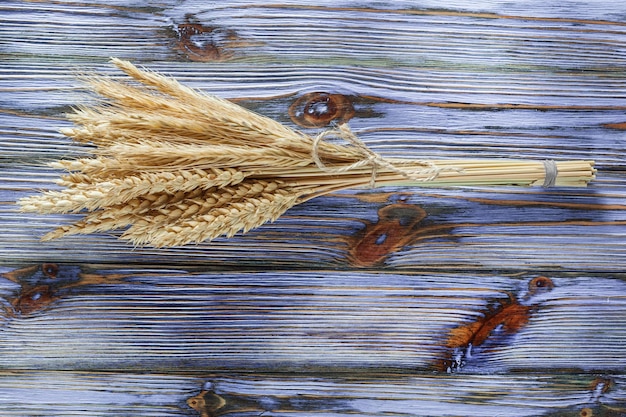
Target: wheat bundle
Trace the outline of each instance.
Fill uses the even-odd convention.
[[[70,235],[125,229],[121,237],[139,245],[151,245],[156,247],[177,246],[245,232],[277,218],[291,207],[314,197],[347,188],[366,186],[417,184],[432,186],[477,185],[538,185],[585,186],[595,175],[592,161],[551,162],[510,160],[422,160],[385,159],[369,149],[344,125],[311,137],[225,100],[190,89],[167,77],[135,67],[128,62],[113,58],[112,63],[135,80],[129,83],[98,76],[87,78],[91,88],[106,100],[94,107],[80,107],[69,117],[77,127],[62,130],[64,134],[80,142],[96,145],[94,157],[54,162],[50,166],[68,171],[58,182],[66,189],[46,192],[19,200],[22,211],[45,213],[86,213],[76,224],[61,227],[44,236],[44,240]]]

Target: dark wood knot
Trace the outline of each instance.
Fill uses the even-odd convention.
[[[50,305],[50,304],[57,299],[51,286],[47,285],[39,285],[32,288],[30,288],[22,292],[19,297],[14,300],[13,305],[15,311],[23,315],[28,315],[40,310]]]
[[[367,224],[365,229],[357,234],[351,248],[350,257],[353,264],[362,267],[370,267],[380,264],[391,254],[408,244],[416,238],[416,226],[428,215],[424,209],[415,205],[399,203],[382,207],[378,212],[379,219],[377,223]]]
[[[239,39],[235,31],[228,29],[224,29],[211,26],[204,26],[198,23],[185,23],[177,25],[176,30],[178,37],[178,48],[184,52],[190,60],[203,62],[218,61],[222,61],[232,58],[233,52],[228,50],[233,43]]]
[[[226,400],[212,390],[204,390],[199,394],[188,399],[187,400],[187,405],[199,413],[200,417],[215,417],[220,415],[223,408],[226,404]]]
[[[56,279],[58,275],[59,271],[59,268],[57,264],[53,263],[45,263],[43,264],[42,265],[42,271],[45,276],[51,279]]]
[[[539,276],[534,278],[529,282],[528,286],[529,292],[529,296],[552,290],[554,287],[554,283],[550,278],[543,276]]]
[[[347,97],[341,94],[334,94],[323,92],[315,92],[306,94],[297,99],[289,108],[289,114],[293,122],[302,127],[308,128],[323,127],[328,125],[332,122],[339,124],[344,123],[351,119],[355,113],[351,100]]]

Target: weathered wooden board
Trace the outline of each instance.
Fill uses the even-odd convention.
[[[626,319],[626,178],[625,172],[626,88],[626,6],[613,1],[580,2],[524,1],[389,2],[320,1],[313,5],[294,0],[281,4],[241,1],[158,1],[5,1],[0,4],[0,371],[0,416],[220,415],[396,415],[557,416],[626,415]],[[134,248],[110,235],[94,235],[41,243],[38,237],[74,217],[25,215],[16,211],[15,200],[54,185],[58,172],[44,166],[50,160],[86,155],[90,148],[73,144],[57,131],[69,125],[62,115],[75,104],[93,102],[74,75],[87,69],[119,77],[106,62],[111,55],[143,64],[312,134],[327,126],[303,126],[302,114],[314,92],[341,94],[354,110],[329,116],[348,123],[370,147],[384,155],[421,158],[504,157],[595,160],[599,176],[588,189],[392,188],[347,192],[314,200],[293,209],[275,223],[234,239],[172,249]]]
[[[350,123],[368,144],[385,155],[422,157],[510,157],[596,160],[600,176],[590,190],[562,190],[516,194],[519,190],[457,190],[436,193],[435,200],[412,189],[413,201],[423,203],[430,216],[412,232],[419,246],[407,235],[393,249],[393,266],[405,268],[454,264],[464,268],[535,268],[619,271],[623,269],[623,175],[624,146],[617,146],[623,139],[624,73],[619,70],[626,30],[620,21],[593,20],[593,16],[556,18],[551,14],[516,18],[512,15],[479,14],[458,10],[385,10],[327,7],[231,5],[217,8],[188,3],[164,11],[127,9],[127,15],[140,16],[141,25],[126,22],[120,27],[138,34],[110,36],[111,50],[100,47],[103,38],[80,35],[93,24],[112,32],[119,16],[106,7],[80,6],[67,10],[56,4],[39,10],[51,19],[31,26],[34,39],[46,28],[57,46],[33,62],[17,52],[32,45],[29,36],[15,36],[14,26],[35,18],[32,10],[8,3],[9,18],[4,26],[10,58],[0,64],[5,139],[0,146],[3,157],[2,210],[7,250],[0,255],[4,262],[66,260],[128,262],[129,247],[108,236],[88,237],[89,253],[75,243],[85,241],[82,237],[45,245],[43,250],[37,239],[48,230],[67,221],[62,217],[21,215],[14,212],[13,200],[46,186],[59,174],[40,167],[45,160],[84,154],[85,150],[62,138],[55,130],[66,125],[60,114],[76,103],[88,101],[72,74],[81,64],[111,74],[100,54],[130,56],[115,49],[137,47],[131,58],[207,91],[238,100],[243,104],[297,128],[286,110],[308,92],[321,91],[345,94],[356,108]],[[346,263],[367,221],[375,222],[383,197],[378,202],[361,208],[355,199],[315,202],[291,212],[291,219],[239,239],[173,251],[136,250],[129,257],[143,262],[165,261],[169,263],[210,262],[237,264],[242,260],[275,264],[298,262],[331,267]],[[442,243],[424,236],[431,232],[436,222],[451,239]],[[77,12],[85,13],[78,28],[63,22]],[[81,50],[92,41],[93,58],[86,59]],[[540,228],[545,232],[540,239],[526,239]],[[499,218],[485,218],[484,211],[503,213]],[[301,230],[315,231],[302,242]],[[470,213],[466,222],[460,221],[460,211]],[[256,251],[260,239],[268,250]]]
[[[186,405],[185,400],[200,391],[203,383],[201,379],[188,376],[156,374],[118,374],[95,372],[91,373],[69,372],[52,372],[39,371],[35,372],[0,372],[0,400],[1,406],[0,415],[5,416],[147,416],[193,416],[195,411]]]
[[[194,370],[203,369],[240,371],[325,370],[360,368],[387,368],[444,373],[457,371],[483,373],[541,369],[596,371],[621,371],[626,357],[626,284],[617,277],[568,276],[545,278],[545,285],[533,286],[534,275],[507,276],[454,274],[412,275],[326,271],[309,272],[187,273],[172,270],[152,271],[95,270],[68,265],[44,264],[6,272],[0,288],[5,312],[0,337],[0,366],[5,369],[125,369]]]
[[[625,411],[622,405],[626,399],[625,376],[595,377],[588,375],[573,375],[491,376],[471,375],[463,378],[446,376],[415,376],[380,373],[365,381],[358,375],[319,376],[297,375],[216,374],[203,376],[179,374],[135,373],[117,374],[97,372],[4,372],[0,373],[0,385],[12,387],[3,391],[1,416],[22,416],[43,415],[52,417],[80,415],[99,416],[213,416],[218,415],[241,416],[298,416],[311,415],[327,417],[362,415],[367,416],[394,415],[445,416],[455,415],[472,416],[508,416],[512,417],[546,415],[569,417],[584,415],[618,416]]]
[[[4,206],[5,219],[2,257],[5,262],[53,261],[102,263],[166,262],[170,264],[212,264],[217,267],[259,265],[339,268],[352,267],[368,268],[384,265],[405,269],[485,269],[490,270],[531,269],[541,273],[554,270],[623,272],[626,259],[626,248],[623,244],[626,221],[623,199],[608,193],[603,196],[589,190],[522,192],[513,189],[485,190],[427,190],[387,189],[384,193],[356,192],[321,198],[294,208],[275,223],[230,240],[220,239],[210,243],[166,250],[135,248],[111,235],[78,236],[43,244],[39,240],[40,236],[69,220],[72,216],[36,216],[16,213],[12,202]],[[11,182],[22,190],[0,190],[0,195],[10,200],[24,194],[24,179],[32,186],[28,171],[13,172]]]

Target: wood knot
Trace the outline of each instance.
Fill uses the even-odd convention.
[[[44,275],[49,278],[52,279],[56,279],[58,275],[59,271],[59,268],[57,264],[53,263],[43,263],[41,268]]]
[[[473,349],[479,347],[495,335],[499,333],[510,335],[517,333],[528,324],[535,310],[534,306],[526,303],[522,304],[514,294],[508,293],[509,298],[498,303],[497,307],[487,309],[474,321],[460,325],[450,330],[445,346],[448,350],[449,357],[437,362],[437,368],[442,371],[453,372],[463,367],[471,356]],[[528,285],[529,291],[529,296],[544,291],[550,291],[555,285],[550,278],[543,276],[538,276],[529,281]]]
[[[593,415],[593,410],[590,408],[586,407],[582,409],[581,409],[579,414],[580,416],[581,417],[592,417]]]
[[[221,410],[226,404],[226,400],[212,390],[204,390],[197,395],[187,399],[187,405],[199,413],[200,417],[213,417],[219,415]]]
[[[553,281],[549,278],[544,276],[538,276],[529,281],[528,286],[529,293],[527,294],[530,296],[549,291],[553,289],[554,285]]]
[[[22,292],[18,298],[14,300],[13,305],[15,311],[23,315],[28,315],[40,310],[50,305],[56,298],[54,291],[49,285],[40,285],[27,289]]]
[[[372,224],[368,223],[365,229],[357,234],[351,249],[350,257],[353,264],[360,267],[370,267],[380,264],[391,254],[408,244],[415,239],[417,226],[428,215],[422,207],[410,204],[399,203],[382,207],[378,211],[378,222]]]
[[[611,390],[614,384],[614,380],[609,377],[596,377],[591,383],[589,387],[591,392],[591,402],[598,402],[603,395]]]
[[[176,26],[175,30],[178,36],[178,48],[185,53],[190,60],[202,62],[219,61],[223,61],[232,58],[234,54],[229,49],[233,44],[233,42],[238,42],[239,38],[234,30],[230,29],[225,29],[212,26],[204,26],[198,23],[184,23]]]
[[[303,95],[299,98],[290,106],[288,111],[292,121],[302,127],[308,128],[312,128],[328,126],[332,122],[339,124],[347,122],[354,116],[355,112],[352,102],[349,98],[341,94],[334,94],[323,92],[315,92]]]

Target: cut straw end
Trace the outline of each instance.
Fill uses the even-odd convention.
[[[421,184],[427,186],[435,186],[439,185],[454,186],[488,185],[497,186],[513,185],[522,186],[541,186],[545,187],[562,186],[571,186],[584,187],[595,178],[596,172],[593,161],[532,161],[499,159],[501,160],[438,160],[431,162],[442,170],[435,179]]]

